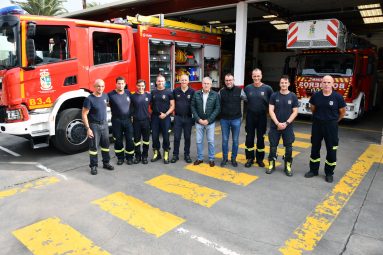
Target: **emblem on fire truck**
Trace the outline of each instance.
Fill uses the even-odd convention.
[[[51,90],[52,88],[52,86],[51,77],[48,69],[41,69],[40,72],[40,86],[41,90],[47,91],[45,90]]]

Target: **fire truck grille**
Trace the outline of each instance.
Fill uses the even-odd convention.
[[[294,43],[294,47],[306,47],[310,46],[310,41],[298,41]]]
[[[313,41],[313,45],[311,45],[315,47],[322,46],[334,46],[332,45],[327,41]]]
[[[7,117],[6,112],[6,107],[4,106],[0,106],[0,123],[5,123],[6,115]]]

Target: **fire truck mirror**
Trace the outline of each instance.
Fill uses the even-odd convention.
[[[35,36],[36,30],[36,23],[34,22],[28,22],[27,27],[27,37],[29,38],[33,38]]]
[[[33,66],[35,63],[36,54],[35,45],[34,39],[27,39],[26,42],[26,52],[28,64],[28,66]]]

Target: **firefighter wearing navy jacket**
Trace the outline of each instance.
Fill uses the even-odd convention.
[[[325,141],[327,153],[325,164],[325,181],[330,183],[333,182],[333,176],[336,163],[336,154],[338,146],[338,122],[344,117],[346,110],[346,104],[342,96],[333,90],[334,81],[333,77],[327,75],[322,78],[322,90],[314,94],[310,99],[310,104],[313,115],[313,119],[311,139],[312,146],[310,160],[310,171],[305,174],[305,178],[310,178],[318,175],[318,171],[320,166],[320,153],[321,143],[324,138]]]
[[[266,171],[267,174],[271,174],[275,169],[275,162],[277,158],[277,149],[281,135],[283,140],[283,144],[285,148],[285,153],[284,157],[285,165],[284,171],[287,176],[292,176],[293,172],[291,167],[292,161],[292,145],[295,139],[292,122],[293,122],[298,113],[298,100],[295,94],[289,91],[288,87],[290,86],[289,78],[287,75],[283,75],[280,80],[280,91],[274,92],[271,96],[269,104],[269,112],[271,120],[270,123],[269,138],[270,144],[269,165]]]

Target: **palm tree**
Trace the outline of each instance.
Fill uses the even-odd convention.
[[[63,7],[63,3],[68,1],[64,0],[32,0],[18,1],[12,0],[11,3],[17,4],[27,12],[30,14],[35,15],[50,16],[54,16],[69,12]]]
[[[89,8],[101,5],[99,2],[98,2],[92,1],[94,2],[86,3],[86,8]],[[85,1],[87,0],[83,0]]]

